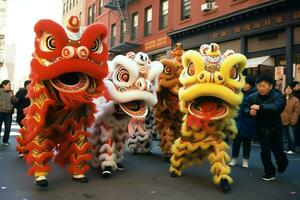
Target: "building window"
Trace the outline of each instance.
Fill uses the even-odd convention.
[[[168,0],[161,0],[160,3],[160,16],[159,29],[163,29],[163,28],[167,27],[168,23]]]
[[[68,11],[69,0],[67,0],[66,7],[66,14]]]
[[[71,10],[72,4],[72,0],[70,0],[69,3],[69,10]]]
[[[144,35],[146,35],[150,34],[152,30],[151,31],[152,27],[151,29],[152,25],[152,7],[150,6],[149,8],[148,6],[145,10],[145,24]]]
[[[137,12],[133,14],[132,15],[132,23],[131,36],[131,40],[135,40],[137,38],[138,24],[138,14]]]
[[[181,20],[187,19],[190,18],[191,6],[191,0],[181,0]]]
[[[65,10],[66,4],[64,2],[63,9],[63,16],[66,12],[66,8]]]
[[[73,0],[73,8],[75,5],[75,0]]]
[[[95,20],[95,4],[93,5],[90,7],[89,6],[88,13],[88,25],[94,22]]]
[[[81,23],[82,17],[82,12],[81,13],[80,11],[78,16]]]
[[[78,0],[76,0],[76,4],[78,4]]]
[[[103,4],[103,0],[99,0],[99,4],[98,15],[101,15],[102,14]]]
[[[120,36],[120,43],[124,42],[124,39],[126,31],[126,22],[122,21],[121,21]]]
[[[116,24],[113,24],[111,27],[111,40],[110,45],[111,47],[115,46],[116,36]]]

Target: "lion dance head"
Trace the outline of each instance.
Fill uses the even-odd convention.
[[[246,57],[229,50],[222,54],[216,42],[209,45],[202,45],[200,49],[200,53],[192,50],[185,52],[182,57],[183,66],[184,68],[179,78],[180,82],[182,86],[179,90],[180,109],[184,114],[180,138],[176,140],[172,147],[172,153],[170,171],[172,177],[181,176],[184,166],[200,162],[208,158],[212,165],[210,170],[214,175],[213,179],[216,184],[220,184],[223,191],[227,193],[230,189],[231,177],[229,176],[230,168],[227,164],[230,158],[226,151],[228,146],[223,139],[227,137],[233,138],[237,132],[234,120],[233,119],[236,115],[239,104],[242,102],[243,95],[241,91],[245,81],[242,72],[246,64]]]

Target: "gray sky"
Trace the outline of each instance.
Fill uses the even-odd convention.
[[[7,20],[6,29],[6,40],[7,44],[16,43],[16,59],[15,80],[25,75],[29,74],[31,57],[33,51],[34,43],[34,32],[33,27],[36,22],[41,19],[51,19],[61,24],[62,8],[62,0],[8,0]]]

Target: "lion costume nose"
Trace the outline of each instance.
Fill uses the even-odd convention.
[[[225,80],[225,78],[223,74],[222,73],[218,71],[212,72],[206,71],[202,71],[204,72],[199,73],[198,77],[198,81],[201,83],[212,83],[223,84]]]
[[[81,59],[87,59],[89,54],[89,50],[84,46],[79,46],[81,47],[76,48],[72,46],[67,46],[62,49],[62,57],[66,59],[68,59],[75,58],[76,56]]]

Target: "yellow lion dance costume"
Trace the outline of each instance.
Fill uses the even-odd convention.
[[[172,147],[172,153],[170,171],[170,175],[173,177],[181,176],[183,168],[194,163],[200,163],[206,159],[210,161],[212,165],[210,169],[211,173],[214,174],[213,180],[215,184],[220,184],[222,191],[227,193],[230,189],[230,185],[233,181],[230,175],[230,168],[227,164],[231,158],[226,151],[228,147],[224,139],[228,137],[233,140],[237,132],[237,128],[233,119],[236,116],[239,104],[242,102],[243,95],[241,90],[245,82],[242,72],[246,64],[246,56],[239,54],[235,54],[232,50],[228,50],[222,55],[217,44],[213,43],[209,45],[202,45],[200,49],[200,53],[190,50],[183,54],[183,70],[179,78],[180,82],[183,86],[179,90],[180,109],[184,114],[181,130],[181,137],[176,140]]]
[[[167,161],[169,161],[171,154],[171,147],[174,142],[180,135],[180,130],[182,114],[179,110],[179,106],[178,91],[180,86],[179,79],[180,74],[182,69],[182,61],[181,57],[183,53],[182,45],[181,43],[177,43],[171,53],[173,59],[169,59],[165,58],[160,61],[164,66],[163,73],[160,74],[159,79],[159,89],[157,93],[158,98],[158,102],[153,111],[155,117],[154,122],[158,131],[160,140],[160,145],[161,149],[165,155]]]

